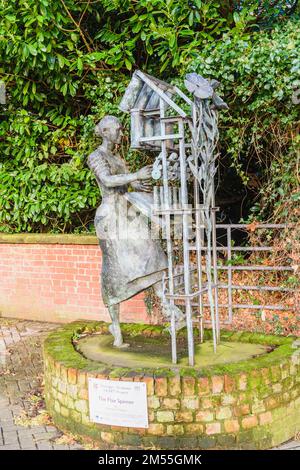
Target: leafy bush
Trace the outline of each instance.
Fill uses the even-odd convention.
[[[292,206],[299,211],[300,192],[299,183],[299,130],[300,104],[296,102],[295,89],[300,87],[300,26],[298,21],[290,21],[275,27],[272,32],[258,32],[246,40],[230,36],[226,36],[214,46],[208,45],[189,68],[207,77],[212,77],[220,80],[222,85],[221,90],[230,107],[229,113],[220,113],[221,138],[221,151],[225,167],[229,163],[237,170],[244,183],[250,191],[254,188],[254,194],[258,195],[258,201],[253,208],[254,216],[265,220],[271,217],[273,221],[291,219],[292,215],[290,208]]]
[[[134,0],[100,0],[95,2],[70,0],[21,0],[14,2],[3,0],[1,4],[0,27],[0,78],[5,81],[7,89],[7,105],[0,108],[0,231],[12,232],[31,231],[74,231],[91,229],[94,210],[100,199],[98,188],[85,163],[85,158],[95,145],[93,134],[94,122],[107,113],[120,115],[117,104],[130,78],[131,69],[139,67],[169,79],[191,66],[192,62],[200,69],[198,54],[204,59],[207,67],[213,50],[217,56],[210,69],[203,69],[204,74],[224,75],[225,88],[232,110],[223,122],[229,127],[224,140],[235,165],[245,175],[243,160],[248,155],[246,142],[238,144],[239,134],[234,126],[252,123],[261,124],[256,116],[265,107],[263,102],[256,108],[247,107],[253,97],[248,96],[249,102],[243,100],[243,92],[248,93],[252,85],[242,83],[247,69],[236,80],[237,92],[231,78],[239,61],[242,68],[243,42],[250,44],[250,34],[261,21],[267,22],[274,17],[278,18],[279,10],[257,7],[261,2],[226,1],[218,2],[207,0]],[[288,60],[280,53],[284,60],[283,66],[274,59],[272,78],[280,72],[282,82]],[[129,163],[134,167],[140,164],[142,157],[123,148]],[[274,112],[276,116],[286,96],[285,90],[283,97],[274,97]],[[230,34],[232,43],[214,43],[225,34]],[[242,103],[240,118],[236,105]],[[267,80],[268,71],[262,71],[263,79]],[[291,2],[271,2],[276,6]],[[292,49],[288,48],[287,56],[291,57]],[[270,50],[265,48],[265,61]],[[249,66],[255,73],[255,63]],[[259,140],[262,146],[266,135]],[[295,38],[299,28],[295,25]]]
[[[67,109],[62,105],[57,105],[57,109],[36,112],[28,111],[23,108],[14,111],[13,104],[9,100],[8,111],[0,127],[0,231],[14,232],[35,231],[72,231],[93,229],[92,225],[94,209],[100,201],[100,195],[93,176],[85,163],[86,157],[95,145],[93,133],[95,115],[99,118],[108,113],[118,114],[117,103],[126,86],[126,80],[105,78],[100,75],[84,87],[84,93],[91,102],[102,103],[90,108],[92,114],[72,116],[74,109]]]

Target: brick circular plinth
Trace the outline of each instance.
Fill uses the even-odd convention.
[[[44,344],[45,376],[45,396],[48,411],[58,426],[75,434],[90,438],[96,442],[104,442],[109,445],[149,448],[176,449],[184,448],[197,449],[264,449],[281,444],[294,436],[300,429],[300,342],[291,337],[268,336],[252,333],[222,332],[221,341],[249,342],[275,346],[272,352],[246,361],[207,367],[200,370],[191,368],[137,369],[115,367],[85,359],[74,347],[73,342],[82,332],[107,334],[107,324],[97,322],[76,322],[64,326],[49,335]],[[144,381],[147,385],[149,429],[126,428],[92,423],[89,418],[88,377],[116,380]],[[121,326],[127,335],[161,336],[166,334],[161,327],[145,325],[125,325]]]

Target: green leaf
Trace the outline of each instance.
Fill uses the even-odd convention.
[[[125,64],[127,69],[130,70],[132,69],[132,63],[128,60],[130,59],[125,58]]]
[[[34,56],[38,55],[37,54],[37,50],[36,47],[31,44],[27,44],[29,45],[27,46],[30,54]]]
[[[83,62],[81,58],[79,56],[77,59],[77,67],[79,71],[82,71],[83,69]]]
[[[234,12],[233,15],[233,19],[236,24],[238,24],[240,21],[240,17],[238,13],[236,12]]]
[[[63,68],[65,64],[65,59],[62,55],[58,54],[57,53],[57,57],[60,68]]]

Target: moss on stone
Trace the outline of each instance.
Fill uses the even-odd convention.
[[[242,333],[223,331],[220,340],[226,343],[253,343],[276,346],[270,353],[239,362],[199,368],[174,366],[159,368],[116,367],[86,359],[73,346],[81,335],[108,334],[107,323],[79,321],[61,327],[48,336],[44,344],[45,371],[45,396],[47,408],[58,426],[71,432],[75,435],[88,437],[95,442],[101,443],[101,448],[110,448],[116,444],[120,446],[169,449],[264,449],[275,446],[292,437],[299,428],[300,422],[300,385],[297,373],[299,366],[291,359],[295,352],[293,346],[294,338],[288,338],[249,333]],[[85,375],[75,371],[90,373],[94,376],[140,380],[150,377],[150,386],[149,398],[154,398],[153,392],[158,393],[157,383],[168,383],[169,395],[164,398],[156,397],[158,405],[149,408],[149,418],[151,423],[157,424],[157,411],[175,412],[165,405],[176,397],[183,407],[191,405],[190,418],[185,421],[198,426],[192,436],[188,434],[185,424],[179,428],[184,430],[182,435],[168,430],[165,424],[160,424],[160,434],[150,436],[147,430],[123,429],[93,423],[89,421],[87,387]],[[127,324],[122,326],[125,337],[134,338],[138,341],[145,336],[150,343],[157,344],[158,339],[168,339],[169,335],[163,327],[142,324],[132,325]],[[198,384],[192,380],[181,380],[175,392],[170,394],[171,383],[175,380],[157,380],[158,377],[206,377],[207,386],[207,396],[197,396]],[[197,422],[197,411],[209,409],[219,424],[219,432],[214,435],[204,434],[208,430]],[[217,418],[221,406],[232,407],[232,418],[238,425],[226,433],[222,418]],[[230,376],[230,383],[222,377],[207,378],[221,374]],[[191,388],[183,387],[188,383],[196,383],[195,389],[190,393]],[[211,331],[205,330],[205,341],[211,340]],[[75,393],[76,387],[73,382],[77,377],[78,397]],[[226,383],[233,387],[232,391],[226,391]],[[221,384],[219,390],[210,387],[215,384]],[[184,341],[184,333],[180,332],[179,341]],[[65,391],[60,388],[62,383],[66,384]],[[230,397],[230,402],[224,403],[225,397]],[[244,386],[241,380],[241,376],[246,378]],[[249,424],[255,426],[249,430]]]
[[[60,234],[38,233],[28,233],[8,234],[0,233],[0,243],[9,244],[43,244],[84,245],[98,245],[98,240],[96,236],[92,234]]]
[[[64,367],[73,367],[80,370],[100,372],[104,367],[108,375],[117,373],[117,376],[128,376],[128,372],[153,374],[156,376],[170,376],[175,375],[179,372],[181,376],[189,376],[198,377],[212,375],[219,375],[226,374],[233,375],[272,366],[281,363],[285,358],[288,359],[295,351],[292,346],[295,337],[280,337],[255,333],[221,331],[221,341],[226,341],[233,342],[237,341],[254,343],[273,346],[277,346],[272,352],[249,360],[233,363],[210,366],[199,369],[193,369],[185,367],[171,366],[169,369],[165,368],[135,368],[130,370],[126,367],[117,368],[108,366],[97,362],[88,360],[76,351],[73,344],[73,340],[84,334],[91,334],[99,332],[105,335],[108,331],[107,324],[103,322],[89,321],[77,321],[72,323],[64,325],[57,330],[51,333],[44,342],[44,347],[45,355],[53,358],[56,362],[60,362]],[[148,337],[169,337],[169,333],[162,326],[158,326],[139,324],[122,324],[122,328],[125,336],[131,337],[135,337],[144,335]],[[209,339],[211,336],[211,331],[205,330],[205,338]]]

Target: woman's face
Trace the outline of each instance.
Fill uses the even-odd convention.
[[[119,123],[111,126],[109,130],[110,140],[111,142],[116,144],[120,144],[123,136],[122,127]]]
[[[118,144],[120,143],[123,136],[122,127],[120,123],[116,122],[111,122],[105,127],[101,129],[97,125],[95,129],[95,134],[105,139],[109,142],[114,144]]]

